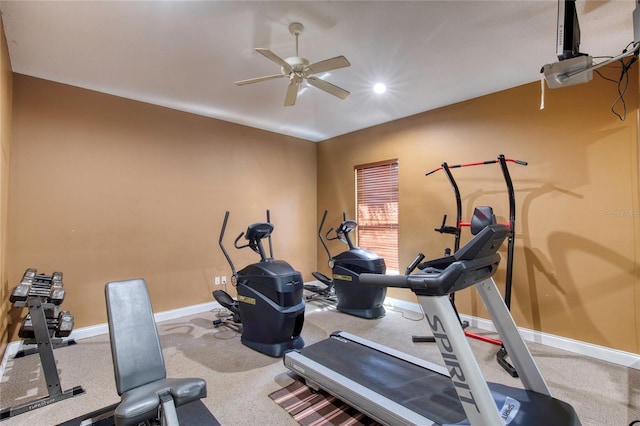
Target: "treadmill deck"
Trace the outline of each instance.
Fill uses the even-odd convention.
[[[285,366],[306,380],[309,387],[317,386],[380,422],[389,425],[470,425],[458,397],[454,385],[443,367],[408,355],[344,332],[335,332],[328,338],[299,350],[285,352],[283,359]],[[488,383],[497,407],[509,426],[529,426],[545,424],[581,425],[571,405],[547,395],[495,383]]]

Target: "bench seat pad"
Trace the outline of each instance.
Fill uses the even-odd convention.
[[[166,378],[161,380],[155,381],[126,392],[121,395],[121,402],[117,407],[115,411],[115,422],[117,426],[137,425],[141,422],[156,417],[160,403],[160,395],[164,393],[171,393],[176,407],[206,397],[206,383],[203,379],[197,378]]]

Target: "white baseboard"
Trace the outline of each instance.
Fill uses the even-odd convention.
[[[210,311],[210,310],[222,307],[216,302],[208,302],[206,303],[156,313],[154,316],[156,322],[160,322],[183,317],[202,312]],[[80,340],[86,338],[108,333],[108,327],[107,323],[95,325],[73,330],[68,339]]]
[[[209,302],[205,303],[167,311],[159,312],[154,315],[156,322],[161,322],[166,321],[216,309],[221,308],[219,302]],[[63,339],[64,341],[71,340],[79,340],[109,333],[108,332],[108,323],[100,324],[74,329],[68,337]],[[15,341],[8,344],[0,364],[0,380],[2,379],[8,360],[16,355],[22,349],[23,341]]]
[[[585,356],[609,362],[633,369],[640,370],[640,354],[636,354],[593,344],[542,332],[523,328],[518,328],[525,341],[537,343]],[[422,313],[421,306],[417,303],[386,297],[385,304],[412,312]],[[463,321],[468,321],[471,326],[485,330],[496,331],[492,321],[485,319],[461,314],[460,317]]]
[[[640,355],[609,348],[559,336],[523,328],[518,328],[526,341],[538,343],[575,353],[584,356],[606,361],[626,367],[640,370]],[[157,322],[165,321],[212,310],[222,307],[216,302],[209,302],[203,304],[195,305],[157,313],[154,315]],[[107,323],[74,329],[67,339],[79,340],[108,333],[108,327]],[[414,312],[423,313],[418,303],[388,297],[384,300],[386,305]],[[22,348],[22,341],[15,341],[8,344],[0,365],[0,379],[2,378],[8,361]],[[490,320],[460,314],[461,319],[468,321],[471,326],[485,330],[496,331]]]

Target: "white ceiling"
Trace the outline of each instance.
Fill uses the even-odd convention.
[[[557,0],[445,1],[4,1],[0,4],[13,72],[19,73],[311,140],[318,141],[538,80],[541,66],[556,61],[555,50]],[[284,78],[238,87],[234,81],[279,73],[279,67],[252,49],[256,47],[268,48],[283,58],[295,55],[295,38],[287,31],[290,22],[301,22],[306,29],[300,37],[299,55],[313,62],[344,54],[352,66],[337,70],[322,78],[352,92],[344,101],[311,87],[301,93],[294,107],[282,106],[288,81]],[[578,1],[577,5],[582,35],[581,51],[596,57],[618,55],[633,39],[632,14],[636,0]],[[372,93],[371,86],[381,80],[389,87],[383,96]]]

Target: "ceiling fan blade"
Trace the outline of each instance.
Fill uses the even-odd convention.
[[[283,59],[268,49],[262,48],[255,48],[255,51],[261,54],[272,61],[284,68],[287,72],[291,72],[291,66]]]
[[[346,99],[349,96],[350,92],[346,90],[325,81],[313,76],[307,78],[308,83],[315,87],[320,89],[326,92],[342,99]]]
[[[240,86],[259,82],[277,78],[284,77],[284,75],[282,74],[278,74],[276,75],[272,75],[254,78],[238,81],[235,82],[236,85]]]
[[[339,56],[333,58],[317,62],[312,64],[307,67],[307,70],[311,73],[319,73],[333,70],[351,66],[350,62],[343,56]]]
[[[291,80],[288,86],[287,91],[285,97],[284,106],[291,106],[295,105],[295,104],[297,97],[299,86],[299,82],[295,81],[296,80]]]

